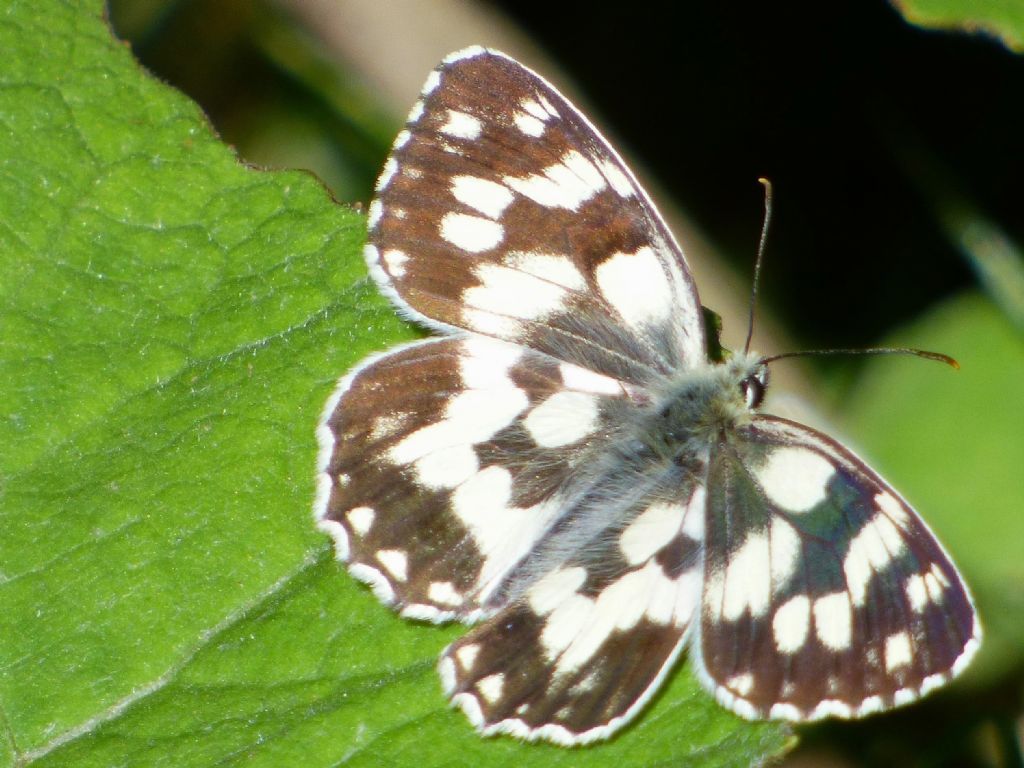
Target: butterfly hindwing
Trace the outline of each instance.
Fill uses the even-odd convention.
[[[323,451],[323,489],[317,512],[357,576],[373,584],[379,596],[412,616],[436,620],[475,617],[504,575],[535,546],[537,539],[561,513],[568,480],[593,443],[602,439],[601,402],[622,396],[620,383],[520,347],[481,336],[427,340],[408,345],[373,359],[343,379],[328,408],[320,434]]]
[[[628,720],[646,703],[685,645],[692,617],[699,603],[701,576],[700,552],[704,507],[704,487],[693,482],[677,489],[678,502],[650,502],[622,514],[630,523],[537,580],[515,602],[450,646],[440,658],[441,677],[447,692],[484,733],[506,732],[528,739],[545,738],[561,743],[580,743],[606,737]]]
[[[544,80],[504,55],[474,47],[448,57],[431,75],[394,148],[369,211],[368,263],[379,284],[412,316],[444,331],[459,328],[516,342],[601,373],[637,383],[651,370],[663,372],[704,364],[704,332],[697,293],[682,254],[657,212],[619,157],[572,105]],[[642,294],[632,289],[638,281],[646,287]]]
[[[745,716],[806,720],[827,716],[854,717],[907,702],[950,679],[966,665],[978,645],[979,632],[969,596],[954,566],[916,512],[880,477],[843,446],[805,426],[774,417],[759,416],[713,449],[709,479],[704,592],[697,652],[706,682],[724,703]]]

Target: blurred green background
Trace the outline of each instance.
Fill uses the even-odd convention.
[[[458,735],[433,758],[452,766],[492,758],[518,764],[525,752],[503,740],[481,743],[444,711],[426,646],[442,646],[453,633],[401,622],[350,583],[308,523],[313,422],[347,341],[371,346],[404,333],[361,279],[362,263],[335,264],[330,257],[357,249],[358,222],[326,210],[316,188],[292,176],[244,174],[194,130],[188,108],[113,66],[102,35],[85,22],[90,4],[12,2],[0,34],[28,29],[54,45],[38,76],[0,64],[4,257],[2,352],[10,352],[13,414],[3,425],[8,455],[0,466],[0,512],[8,516],[0,566],[6,633],[0,643],[1,755],[51,765],[184,764],[296,764],[293,752],[318,743],[320,760],[376,765],[376,755],[415,756],[422,730]],[[255,167],[311,170],[343,205],[365,205],[388,148],[428,71],[448,52],[474,42],[495,45],[542,72],[589,113],[638,169],[687,249],[704,303],[724,315],[726,346],[740,343],[750,269],[763,213],[759,175],[774,181],[776,206],[764,276],[757,346],[763,350],[902,344],[935,349],[960,359],[960,373],[914,359],[833,359],[777,365],[770,409],[814,422],[854,445],[915,503],[958,562],[975,594],[987,635],[978,660],[958,683],[910,707],[861,722],[807,726],[785,765],[1011,766],[1024,764],[1024,319],[1024,58],[1024,9],[1019,1],[905,3],[918,28],[882,1],[776,5],[477,2],[447,0],[125,0],[110,3],[110,22],[146,68],[199,103],[218,133]],[[740,751],[707,698],[708,733],[679,733],[680,750],[734,764],[734,754],[774,753],[778,734],[742,727]],[[529,750],[534,763],[570,765],[583,755],[608,762],[633,739],[657,738],[687,696],[680,674],[656,712],[605,751]],[[119,104],[139,105],[128,117],[102,111],[108,81]]]
[[[761,296],[761,348],[819,348],[896,343],[934,348],[961,359],[961,375],[916,360],[828,360],[779,374],[802,398],[775,394],[780,411],[802,413],[808,400],[829,414],[820,420],[865,451],[917,503],[961,564],[976,593],[988,633],[984,654],[963,683],[914,707],[864,722],[801,728],[802,745],[785,760],[788,765],[1020,765],[1024,718],[1024,260],[1018,246],[1024,239],[1024,60],[1002,43],[1015,44],[1021,4],[1007,6],[1010,23],[986,27],[976,5],[908,9],[912,18],[943,22],[946,32],[912,26],[885,2],[743,5],[712,3],[607,5],[587,3],[502,2],[124,1],[111,3],[111,22],[147,68],[199,101],[217,130],[246,160],[259,166],[309,169],[326,182],[339,202],[365,205],[390,143],[426,72],[448,51],[476,41],[504,49],[546,74],[590,113],[651,183],[690,252],[704,301],[726,317],[725,342],[734,344],[762,211],[760,175],[775,183],[776,208]]]

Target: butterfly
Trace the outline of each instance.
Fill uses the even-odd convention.
[[[475,626],[443,652],[438,668],[445,691],[479,730],[572,745],[609,737],[642,709],[685,651],[699,679],[720,703],[745,717],[808,721],[828,716],[857,717],[911,701],[959,674],[974,654],[982,636],[971,599],[953,563],[919,516],[896,491],[845,446],[804,425],[758,412],[768,381],[767,359],[747,351],[711,358],[704,314],[684,254],[632,172],[586,118],[542,78],[502,53],[475,46],[448,56],[430,75],[383,169],[368,214],[366,260],[377,285],[405,316],[438,334],[370,357],[342,378],[317,429],[322,451],[315,515],[353,574],[405,617],[436,622],[459,620]]]

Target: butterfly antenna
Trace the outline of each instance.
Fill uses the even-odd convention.
[[[955,369],[959,369],[960,365],[953,357],[940,353],[911,348],[885,348],[809,350],[784,353],[763,358],[761,362],[765,364],[782,359],[796,357],[836,355],[884,355],[888,354],[911,355],[943,363]]]
[[[764,188],[764,214],[754,271],[748,314],[748,330],[744,350],[745,354],[749,352],[753,334],[757,294],[763,258],[765,252],[767,236],[771,220],[772,206],[772,186],[769,180],[763,177],[758,179]]]

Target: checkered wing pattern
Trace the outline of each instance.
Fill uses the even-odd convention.
[[[744,716],[810,720],[828,716],[857,717],[907,702],[948,681],[967,664],[978,646],[980,632],[969,595],[950,559],[915,511],[867,465],[838,443],[804,426],[778,418],[761,416],[713,451],[710,469],[704,587],[697,654],[704,679],[721,701]]]
[[[693,479],[686,483],[676,476],[671,501],[644,500],[620,512],[619,518],[631,521],[532,582],[524,594],[493,618],[451,645],[442,656],[440,668],[445,690],[483,733],[508,733],[529,739],[544,738],[563,744],[584,743],[609,736],[648,701],[685,645],[700,596],[705,487]]]
[[[653,370],[663,373],[704,364],[704,328],[696,291],[681,251],[655,209],[619,157],[578,111],[540,77],[502,55],[476,47],[451,56],[432,73],[393,148],[369,211],[368,263],[379,283],[411,316],[442,330],[459,328],[519,343],[561,359],[628,382],[643,383]]]
[[[322,525],[332,533],[353,573],[373,586],[379,597],[409,616],[431,620],[474,619],[505,599],[498,590],[514,566],[536,548],[539,539],[553,524],[587,472],[581,464],[605,438],[602,403],[622,397],[623,389],[616,381],[521,347],[481,336],[429,340],[408,345],[369,361],[345,378],[321,428],[325,467]]]
[[[403,313],[442,334],[367,359],[340,381],[321,422],[317,519],[352,572],[405,617],[480,623],[443,652],[439,669],[447,693],[479,730],[572,745],[608,737],[639,711],[686,648],[699,679],[726,705],[744,716],[799,720],[858,716],[912,700],[959,673],[979,646],[980,630],[967,592],[953,565],[920,518],[892,488],[845,448],[808,428],[756,413],[767,377],[766,360],[745,352],[708,361],[701,307],[682,252],[632,174],[591,124],[544,80],[502,54],[475,47],[449,56],[430,76],[384,168],[369,212],[368,263],[372,276]]]

